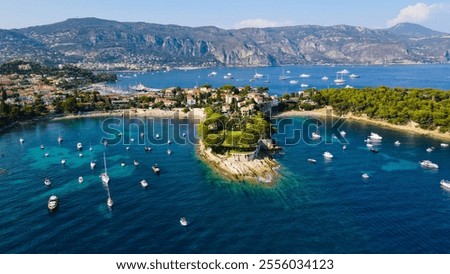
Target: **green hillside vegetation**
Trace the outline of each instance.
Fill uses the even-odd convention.
[[[247,152],[255,150],[260,139],[268,137],[271,129],[269,122],[264,117],[261,112],[251,116],[236,116],[228,117],[220,113],[214,112],[212,108],[206,108],[205,112],[207,116],[204,122],[199,125],[199,131],[203,141],[206,146],[212,148],[215,152],[223,154],[230,151]]]
[[[437,129],[441,132],[448,132],[450,129],[450,93],[446,91],[431,89],[390,88],[382,86],[377,88],[349,89],[328,89],[320,91],[310,90],[301,95],[299,99],[299,106],[304,106],[308,108],[320,108],[326,106],[331,106],[337,115],[339,115],[351,113],[355,115],[365,115],[369,118],[374,119],[381,119],[393,124],[404,125],[412,121],[418,124],[422,129],[433,130]],[[306,98],[314,103],[310,104],[304,102]]]

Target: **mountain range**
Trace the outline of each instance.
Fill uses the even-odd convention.
[[[211,26],[199,27],[192,27],[134,22],[121,22],[92,18],[69,19],[53,24],[18,29],[0,30],[0,63],[18,59],[40,61],[54,64],[71,63],[93,68],[149,68],[185,66],[267,66],[293,64],[401,64],[424,63],[450,63],[450,35],[432,30],[416,24],[404,23],[385,29],[370,29],[362,27],[344,25],[328,26],[307,25],[269,28],[248,28],[227,30]]]

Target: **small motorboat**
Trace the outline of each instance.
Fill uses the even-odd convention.
[[[90,168],[93,169],[96,167],[96,163],[93,161],[91,161],[90,164]]]
[[[82,143],[78,142],[80,143],[77,143],[77,149],[80,150],[81,150],[83,146],[82,147]]]
[[[440,146],[444,148],[450,147],[449,146],[449,144],[445,143],[441,143]]]
[[[44,180],[44,184],[47,186],[50,186],[51,184],[51,182],[49,178],[47,178]]]
[[[81,175],[78,179],[79,184],[80,183],[83,183],[84,180],[82,176]]]
[[[79,156],[80,158],[83,157],[83,153],[79,153]]]
[[[129,150],[130,148],[131,147],[126,147],[126,150]]]
[[[394,142],[395,147],[396,146],[400,146],[401,145],[400,140],[399,142],[398,140]]]
[[[440,184],[442,187],[447,189],[450,190],[450,181],[448,180],[444,180],[444,179],[440,181]]]
[[[61,144],[63,140],[63,137],[61,136],[60,135],[57,139],[58,143]]]
[[[40,149],[45,149],[45,146],[44,145],[40,145]]]
[[[372,132],[371,131],[371,135],[368,137],[372,140],[381,141],[382,139],[382,137],[376,133]]]
[[[25,138],[19,138],[19,142],[22,144],[23,144],[25,140],[23,139]]]
[[[167,144],[171,144],[171,141],[169,140],[168,139]]]
[[[44,157],[48,157],[49,155],[49,153],[45,153],[44,156]]]
[[[112,198],[110,197],[108,197],[107,201],[107,205],[110,209],[112,207],[114,203],[113,202]]]
[[[126,165],[125,162],[121,162],[121,166],[124,167]]]
[[[317,160],[312,158],[308,158],[310,159],[306,160],[310,163],[317,163]]]
[[[421,166],[421,167],[431,169],[438,169],[439,167],[438,165],[429,160],[424,160],[419,162]]]
[[[168,156],[169,155],[173,154],[172,153],[172,152],[169,148],[167,151]]]
[[[347,149],[347,146],[345,145],[343,145],[342,149],[345,150]]]
[[[147,188],[148,186],[148,182],[144,179],[140,181],[140,183],[143,188]]]
[[[147,146],[145,146],[144,149],[146,152],[149,152],[153,149],[151,147]]]
[[[65,165],[66,164],[66,160],[64,159],[62,159],[61,162],[62,165]]]
[[[139,162],[136,160],[134,160],[133,163],[135,166],[139,166]]]
[[[56,210],[57,206],[58,208],[59,201],[58,197],[56,195],[52,195],[48,200],[48,204],[47,205],[49,210],[52,211]]]
[[[158,139],[160,138],[160,136],[157,132],[157,134],[155,134],[155,138]]]
[[[428,151],[429,153],[434,151],[434,148],[432,147],[430,147],[426,149],[427,153]]]
[[[155,174],[159,174],[160,173],[160,169],[158,165],[155,163],[152,167],[152,169]]]
[[[334,157],[330,152],[326,151],[323,153],[323,155],[325,159],[332,159]]]
[[[362,176],[363,179],[368,179],[369,177],[370,176],[366,173],[362,174]]]
[[[180,220],[180,224],[183,226],[187,226],[188,224],[188,223],[185,217],[181,217]]]
[[[130,138],[130,141],[133,142],[136,140],[134,138]]]

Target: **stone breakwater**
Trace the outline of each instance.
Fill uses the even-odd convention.
[[[197,154],[205,163],[222,176],[232,181],[243,181],[253,183],[269,185],[274,185],[280,176],[280,174],[276,171],[280,168],[280,164],[270,157],[262,152],[259,153],[258,157],[251,161],[239,161],[231,157],[224,155],[220,155],[213,153],[211,149],[205,147],[201,140],[197,147]]]

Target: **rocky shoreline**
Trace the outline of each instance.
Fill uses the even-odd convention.
[[[277,170],[281,167],[279,163],[262,150],[259,154],[258,157],[251,161],[238,161],[225,155],[220,155],[213,153],[211,149],[205,147],[205,146],[200,139],[196,149],[197,154],[201,160],[223,177],[231,181],[244,182],[269,186],[275,185],[280,176]]]

